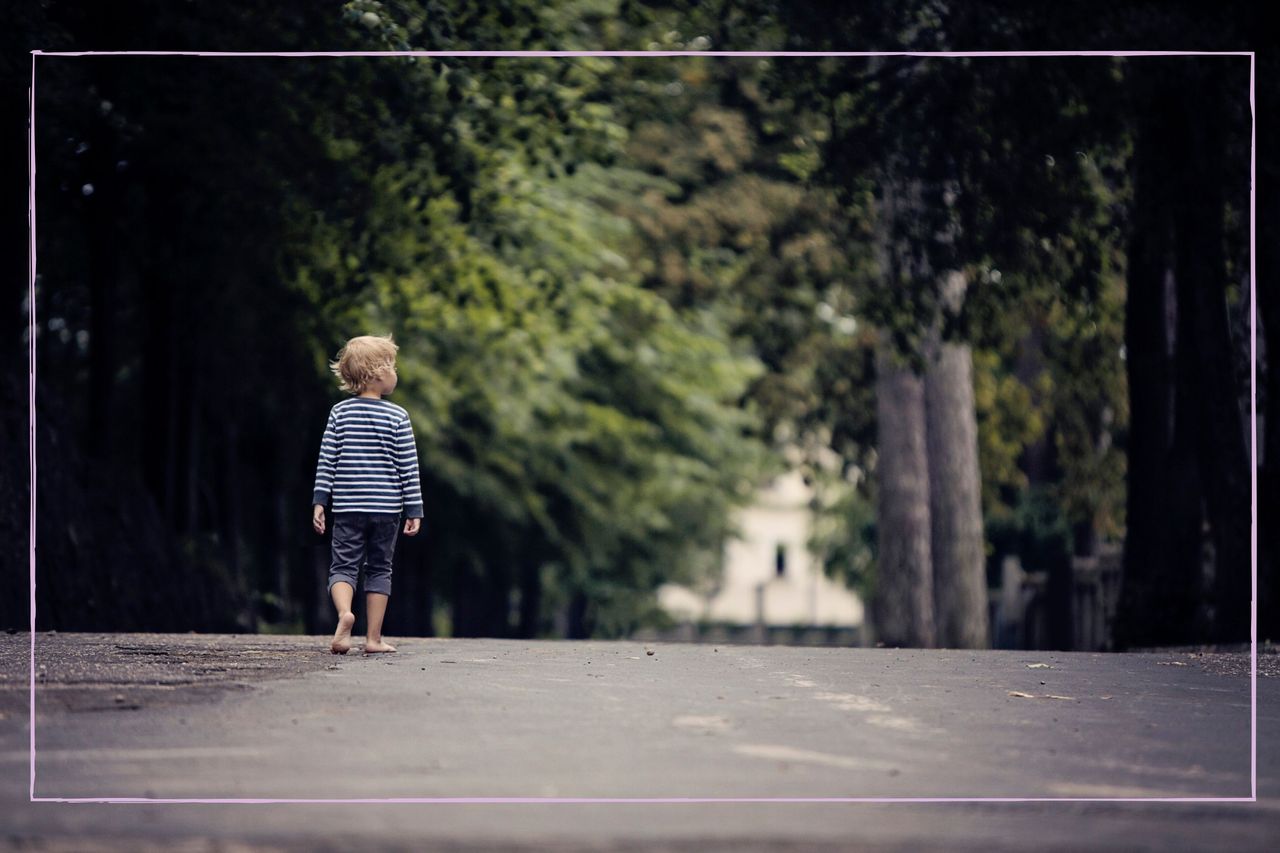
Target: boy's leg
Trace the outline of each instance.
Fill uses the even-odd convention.
[[[330,587],[330,592],[338,615],[352,611],[352,605],[354,597],[354,589],[352,585],[345,581],[337,581]]]
[[[391,588],[391,575],[395,544],[400,524],[398,516],[382,519],[370,524],[368,531],[368,559],[365,578],[367,627],[365,653],[396,652],[395,647],[385,642],[382,637],[382,627]]]
[[[331,645],[331,651],[335,654],[346,654],[350,648],[350,633],[355,621],[355,617],[351,607],[354,595],[354,587],[346,581],[338,581],[333,583],[330,589],[331,595],[338,613],[338,622]]]
[[[381,631],[389,596],[382,593],[366,592],[367,621],[366,652],[394,652],[396,648],[382,640]]]
[[[356,619],[351,607],[357,582],[358,571],[365,552],[360,519],[350,515],[334,513],[333,518],[331,564],[329,575],[329,588],[338,616],[338,622],[331,645],[331,652],[335,654],[346,654],[350,648],[350,633]]]

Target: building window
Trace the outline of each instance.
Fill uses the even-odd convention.
[[[775,566],[776,576],[781,577],[785,575],[786,571],[786,567],[787,549],[785,543],[778,543],[776,547],[775,556]]]

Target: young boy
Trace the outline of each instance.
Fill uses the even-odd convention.
[[[365,654],[395,652],[395,647],[383,641],[381,631],[389,596],[393,553],[402,511],[405,518],[404,534],[412,536],[418,532],[423,514],[415,440],[406,409],[381,398],[396,389],[395,357],[398,349],[389,336],[357,336],[346,343],[330,367],[339,378],[341,389],[355,395],[332,406],[321,445],[313,495],[313,528],[322,535],[325,529],[325,503],[332,498],[333,526],[329,591],[338,613],[338,625],[331,644],[332,654],[346,654],[350,648],[350,634],[355,618],[351,608],[361,564],[366,563],[365,582],[367,622]]]

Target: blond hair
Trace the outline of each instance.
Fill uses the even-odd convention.
[[[351,339],[339,350],[337,359],[328,366],[339,379],[341,390],[354,394],[362,393],[384,370],[394,367],[398,347],[392,340],[392,336],[359,336]]]

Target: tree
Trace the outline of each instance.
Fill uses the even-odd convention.
[[[924,394],[932,553],[934,604],[939,644],[947,647],[982,648],[990,646],[987,610],[987,594],[976,415],[971,350],[966,344],[942,342],[936,325],[928,337]],[[959,311],[965,285],[964,274],[952,271],[944,284],[944,299],[950,299],[944,310]]]
[[[891,216],[887,238],[900,262],[867,310],[900,350],[913,354],[918,365],[929,348],[928,332],[941,322],[941,341],[999,342],[979,325],[1050,284],[1090,299],[1096,293],[1107,234],[1095,234],[1078,243],[1079,223],[1093,221],[1100,197],[1088,174],[1090,157],[1115,123],[1106,113],[1086,119],[1077,99],[1108,86],[1106,65],[1085,66],[1083,75],[1054,61],[893,59],[827,63],[815,82],[806,82],[788,65],[780,84],[831,118],[827,176],[842,186],[860,188],[869,174],[879,174],[880,196],[907,199],[911,214]],[[968,41],[1005,37],[1018,26],[1002,15],[941,14],[928,4],[872,6],[839,18],[814,8],[772,10],[790,48],[838,47],[841,40],[887,48],[930,50],[955,48]],[[972,280],[961,311],[942,312],[942,285],[951,270]],[[972,546],[957,543],[934,552],[972,555],[942,570],[967,576],[974,592],[982,572]],[[1078,157],[1057,166],[1049,151],[1076,148]],[[974,593],[966,606],[981,623],[985,602]],[[1070,256],[1074,268],[1057,283],[1061,265]],[[971,520],[976,516],[975,500],[961,499]],[[997,266],[1005,273],[1003,286],[991,273]],[[942,458],[958,458],[957,448],[940,453]],[[964,436],[964,430],[952,429],[937,435]],[[1015,152],[1042,152],[1044,156],[1017,157]]]
[[[1185,642],[1204,635],[1208,623],[1217,641],[1239,641],[1248,632],[1246,462],[1235,369],[1230,351],[1226,298],[1224,161],[1231,124],[1225,59],[1214,63],[1149,62],[1134,71],[1135,94],[1143,105],[1136,131],[1135,229],[1130,254],[1130,309],[1127,339],[1135,438],[1130,449],[1134,478],[1130,484],[1122,645]],[[1207,516],[1215,549],[1211,616],[1197,612],[1202,600],[1201,524]]]

